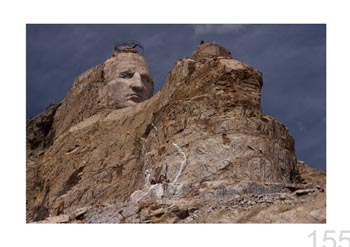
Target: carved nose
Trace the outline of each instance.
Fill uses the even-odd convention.
[[[139,73],[135,72],[133,77],[132,79],[131,88],[136,92],[142,92],[143,90],[143,86],[141,78],[141,75]]]

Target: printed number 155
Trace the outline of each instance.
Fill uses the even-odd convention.
[[[337,238],[338,235],[336,231],[332,230],[327,230],[324,232],[323,241],[321,242],[326,243],[321,247],[350,247],[350,231],[340,231],[338,239]],[[313,232],[308,235],[308,237],[312,237],[313,241],[313,247],[317,247],[316,242],[316,230],[313,231]],[[339,243],[339,245],[336,244]],[[339,241],[338,243],[337,240]]]

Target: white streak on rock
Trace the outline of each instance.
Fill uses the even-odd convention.
[[[149,171],[147,169],[145,172],[145,187],[150,185],[150,175],[151,175]]]
[[[153,122],[151,123],[154,129],[158,132],[158,130],[156,126],[155,126]]]
[[[133,192],[130,196],[130,198],[133,203],[137,203],[150,193],[152,189],[156,186],[158,185],[156,184],[152,185],[144,187],[142,190],[137,190]],[[147,191],[145,190],[148,189]]]
[[[151,192],[150,191],[158,184],[154,184],[152,185],[151,185],[148,191],[147,191],[143,194],[141,196],[139,199],[139,200],[143,199],[146,195],[149,195],[147,194]]]
[[[180,169],[177,175],[173,181],[173,183],[176,183],[178,179],[182,174],[182,173],[187,161],[187,158],[185,154],[177,144],[173,143],[173,144],[176,148],[179,154],[181,154],[183,157],[183,161],[182,161]]]

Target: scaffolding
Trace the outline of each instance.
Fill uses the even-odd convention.
[[[132,40],[128,40],[126,41],[122,41],[115,43],[114,48],[115,51],[124,48],[129,48],[137,50],[138,53],[142,54],[144,53],[144,49],[142,44],[140,42]]]

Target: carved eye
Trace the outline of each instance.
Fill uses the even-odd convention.
[[[151,83],[151,79],[149,75],[145,74],[142,74],[141,77],[142,82],[147,83]]]
[[[120,78],[129,79],[133,77],[134,73],[130,71],[123,71],[125,72],[121,72],[119,75]]]

